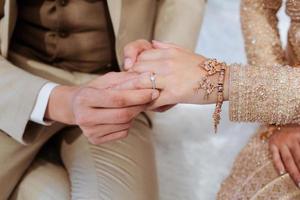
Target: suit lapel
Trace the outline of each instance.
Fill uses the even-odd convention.
[[[16,0],[6,0],[4,6],[4,16],[2,20],[1,21],[1,52],[2,56],[7,57],[9,46],[10,39],[14,28],[17,16],[17,9]]]
[[[107,0],[108,5],[110,14],[111,15],[111,19],[113,24],[114,32],[117,38],[119,32],[121,16],[122,6],[122,0]]]

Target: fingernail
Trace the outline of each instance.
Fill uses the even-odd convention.
[[[286,172],[284,171],[280,171],[280,176],[284,175]]]
[[[160,43],[160,41],[156,40],[152,40],[152,42],[153,42],[156,43],[154,42]]]
[[[152,40],[153,43],[165,44],[172,43],[169,41],[164,41],[156,40]]]
[[[155,90],[154,90],[152,94],[152,100],[157,99],[159,96],[159,91]]]
[[[126,58],[124,62],[124,68],[128,70],[129,69],[131,68],[133,63],[131,59],[130,58]]]

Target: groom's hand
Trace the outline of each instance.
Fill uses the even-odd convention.
[[[147,105],[159,96],[158,91],[150,89],[135,90],[130,88],[123,90],[112,89],[114,86],[137,76],[135,73],[110,73],[94,80],[88,84],[81,87],[59,86],[52,91],[48,104],[46,118],[51,120],[73,125],[78,125],[82,130],[84,134],[92,144],[99,144],[126,137],[131,126],[131,121],[138,115],[145,110]]]

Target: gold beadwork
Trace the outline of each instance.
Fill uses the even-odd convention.
[[[198,90],[203,89],[205,91],[204,98],[207,99],[208,99],[210,94],[213,93],[213,92],[216,87],[213,83],[211,83],[209,79],[205,76],[206,77],[202,77],[200,81],[198,83],[199,86],[196,89],[196,91],[200,91]]]
[[[200,64],[199,67],[200,67],[206,71],[208,73],[204,76],[200,78],[202,79],[198,82],[198,88],[197,86],[196,91],[200,90],[201,89],[205,91],[204,98],[207,99],[208,99],[209,95],[212,94],[215,89],[218,88],[218,85],[211,82],[209,78],[207,78],[221,72],[226,66],[226,64],[224,63],[219,62],[215,59],[208,59],[208,60],[203,63],[205,64]]]
[[[260,133],[260,139],[264,141],[266,141],[273,136],[276,132],[276,131],[280,131],[281,129],[281,127],[279,126],[273,125],[269,125],[267,128],[266,126],[267,130]]]
[[[217,132],[217,128],[220,122],[221,117],[220,116],[224,99],[224,86],[225,76],[226,64],[224,63],[219,62],[215,59],[208,59],[204,64],[200,64],[200,67],[205,70],[207,74],[202,77],[198,84],[199,85],[197,89],[195,90],[199,91],[200,89],[204,90],[205,94],[204,98],[208,99],[209,95],[213,93],[216,88],[217,90],[217,101],[215,110],[213,116],[215,133]],[[216,75],[214,74],[219,74],[218,79],[216,84],[212,83],[209,78],[211,76]]]
[[[230,66],[230,93],[229,97],[230,105],[230,118],[232,121],[255,122],[259,122],[269,124],[283,125],[291,123],[300,123],[299,115],[300,95],[300,68],[293,68],[289,66],[282,66],[276,65],[272,66],[256,67],[248,65],[247,66],[243,66],[235,64]]]
[[[254,66],[259,66],[277,64],[286,64],[284,56],[284,51],[282,47],[279,35],[279,31],[277,27],[278,21],[276,14],[282,4],[282,0],[241,0],[241,21],[243,36],[244,36],[245,46],[248,62],[250,64]]]
[[[283,0],[241,0],[241,21],[248,61],[251,66],[246,66],[247,70],[241,65],[232,65],[230,76],[230,119],[240,121],[252,121],[285,123],[289,121],[300,122],[300,75],[299,70],[294,70],[289,67],[285,67],[286,64],[293,66],[300,64],[300,24],[298,16],[300,15],[300,0],[287,0],[286,10],[291,19],[291,24],[288,36],[288,41],[289,51],[285,54],[280,41],[278,25],[278,21],[276,16],[277,12],[281,6]],[[230,175],[222,185],[221,190],[218,195],[218,200],[249,199],[300,199],[300,191],[291,179],[288,173],[278,178],[278,173],[275,169],[269,149],[268,143],[261,141],[261,132],[267,130],[264,128],[255,135],[241,152],[234,163],[232,171]],[[261,68],[262,71],[257,71],[252,68]],[[273,67],[277,64],[280,68]],[[287,54],[288,58],[284,58]]]

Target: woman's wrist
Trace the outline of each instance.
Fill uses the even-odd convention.
[[[219,62],[215,60],[209,59],[200,59],[198,68],[202,68],[203,69],[199,70],[195,77],[197,84],[194,91],[195,91],[194,96],[191,101],[197,104],[208,104],[217,103],[218,97],[218,82],[220,78],[221,69],[221,65],[223,65],[224,71],[224,77],[221,77],[222,81],[221,86],[224,101],[228,101],[229,97],[230,67],[224,63]],[[204,67],[205,63],[210,62],[208,61],[212,61],[214,62],[215,72],[208,72]]]
[[[224,62],[219,62],[215,59],[208,59],[203,63],[199,64],[199,68],[203,69],[199,72],[199,79],[198,86],[196,89],[196,95],[198,98],[198,103],[200,104],[211,103],[215,103],[216,105],[213,117],[215,132],[217,132],[217,128],[220,122],[223,102],[228,99],[229,94],[229,68]]]

